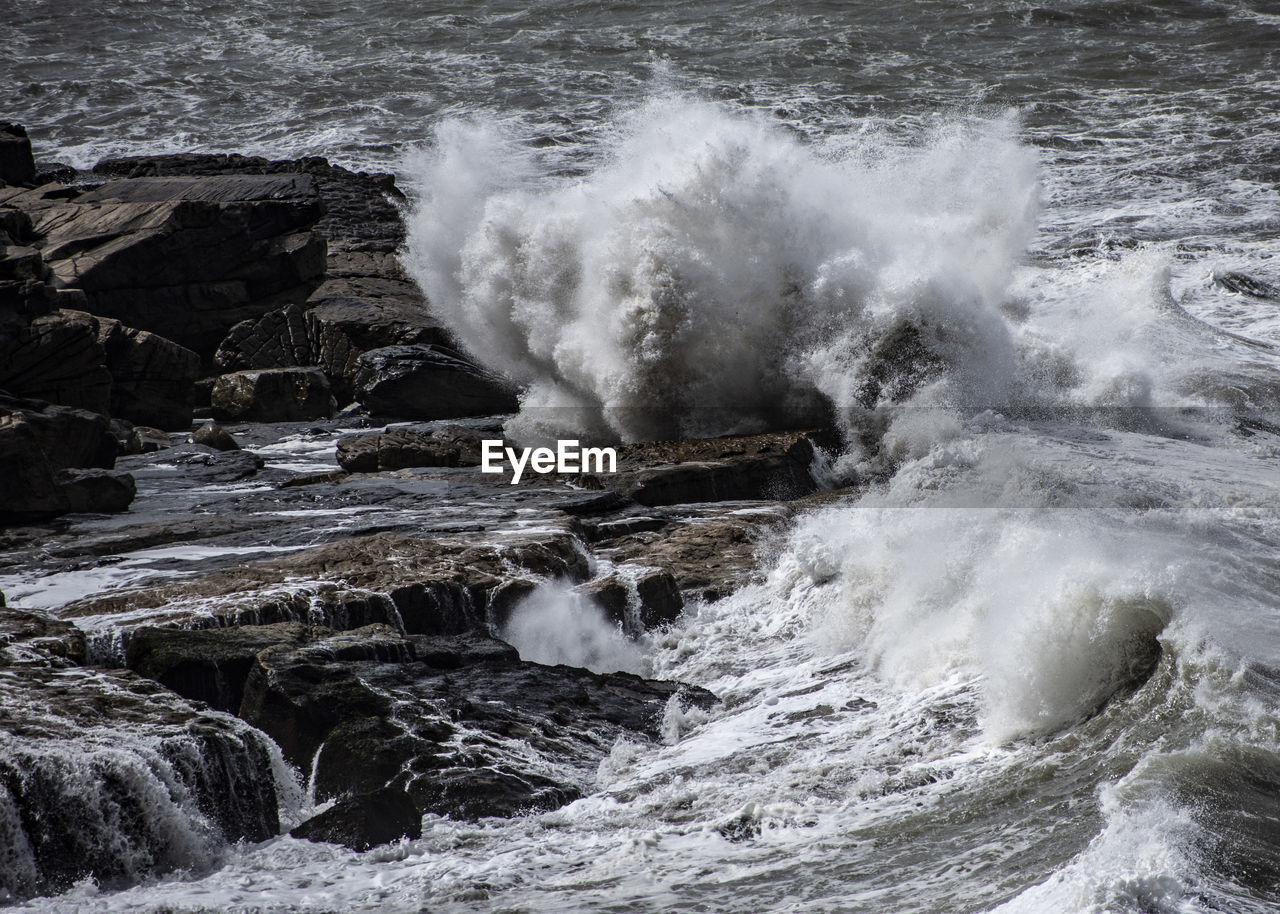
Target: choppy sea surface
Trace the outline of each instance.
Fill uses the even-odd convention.
[[[286,838],[227,849],[222,859],[111,893],[86,883],[29,910],[976,911],[1270,912],[1280,901],[1280,8],[1260,0],[833,3],[436,4],[194,0],[10,1],[0,70],[5,118],[27,124],[41,158],[86,166],[107,155],[180,150],[325,155],[350,166],[394,170],[413,202],[405,264],[473,352],[527,386],[511,429],[532,438],[569,432],[624,439],[748,430],[828,405],[851,432],[875,428],[875,442],[833,456],[828,472],[864,485],[808,516],[762,556],[766,577],[643,644],[645,670],[711,688],[724,702],[709,714],[668,708],[663,746],[618,744],[600,769],[596,793],[552,814],[471,824],[428,817],[423,839],[361,855]],[[878,338],[913,325],[940,360],[918,384],[868,401]]]

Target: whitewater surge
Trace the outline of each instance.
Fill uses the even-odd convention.
[[[688,97],[662,95],[619,118],[603,135],[596,163],[583,174],[558,174],[549,156],[523,143],[497,119],[446,120],[435,132],[434,143],[407,163],[415,196],[406,266],[471,353],[525,387],[520,412],[507,431],[526,441],[571,434],[626,441],[713,435],[824,421],[833,406],[842,416],[903,402],[987,407],[1003,402],[1016,362],[1010,331],[1001,310],[1014,267],[1035,230],[1038,198],[1037,157],[1017,141],[1014,119],[952,123],[908,148],[871,135],[812,145],[777,123]]]

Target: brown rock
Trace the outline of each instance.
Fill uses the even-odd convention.
[[[214,418],[225,421],[246,421],[269,422],[300,421],[331,417],[336,407],[326,376],[317,368],[302,367],[237,372],[220,377],[214,385],[211,397]]]
[[[373,472],[414,467],[440,467],[479,466],[481,462],[481,440],[501,436],[462,426],[451,425],[425,433],[397,427],[385,432],[344,437],[337,443],[337,461],[348,472]]]
[[[758,435],[635,444],[618,448],[618,474],[598,476],[600,482],[644,505],[653,506],[739,500],[788,500],[812,493],[819,487],[808,472],[818,446],[830,447],[839,443],[833,430],[820,430],[766,433]]]
[[[222,426],[212,420],[203,424],[193,433],[192,438],[193,443],[207,446],[222,452],[240,450],[241,446]]]

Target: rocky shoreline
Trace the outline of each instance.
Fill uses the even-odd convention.
[[[546,588],[594,607],[619,638],[640,640],[749,579],[761,540],[807,501],[826,498],[813,467],[839,441],[829,428],[621,447],[618,473],[566,480],[543,476],[515,486],[478,472],[480,438],[497,436],[517,397],[509,381],[463,354],[395,259],[404,237],[393,176],[355,173],[315,158],[281,163],[241,156],[180,155],[105,161],[88,173],[37,167],[22,128],[0,124],[0,538],[8,580],[33,584],[0,615],[0,831],[13,849],[0,870],[0,901],[61,891],[87,877],[108,888],[165,870],[214,866],[225,843],[290,834],[360,849],[420,834],[423,813],[470,819],[552,809],[585,794],[616,740],[661,741],[684,709],[713,707],[716,697],[696,686],[530,661],[505,639],[513,613]]]

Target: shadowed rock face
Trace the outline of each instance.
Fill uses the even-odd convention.
[[[35,168],[31,143],[24,128],[18,124],[0,123],[0,184],[25,184],[35,180]]]
[[[201,371],[200,357],[194,352],[156,334],[124,326],[118,320],[98,319],[98,338],[103,350],[105,365],[111,379],[110,415],[133,423],[173,431],[187,430],[192,423],[192,388]]]
[[[516,391],[504,379],[481,368],[447,347],[432,345],[390,346],[361,354],[355,382],[356,398],[372,415],[425,420],[486,416],[511,412],[517,407]]]
[[[448,344],[450,336],[430,315],[421,296],[404,281],[399,281],[407,288],[397,292],[367,289],[361,298],[348,295],[315,296],[304,306],[291,306],[234,326],[220,346],[214,360],[222,370],[267,369],[297,366],[319,366],[327,376],[341,405],[354,399],[363,353],[391,346],[426,344]],[[353,282],[369,286],[374,279],[329,279],[326,286],[342,281],[345,292]]]
[[[110,415],[136,423],[177,430],[188,427],[192,419],[191,388],[201,368],[197,354],[157,335],[127,327],[117,321],[87,314],[88,297],[81,290],[56,290],[48,285],[52,273],[35,247],[0,247],[0,388],[16,394]]]
[[[125,473],[110,473],[120,447],[105,417],[86,411],[0,395],[0,524],[22,524],[71,512],[123,511],[132,501],[135,491],[133,479]]]
[[[178,867],[207,868],[227,840],[263,840],[279,831],[278,802],[268,741],[236,719],[199,710],[153,682],[123,671],[91,670],[70,665],[83,657],[83,637],[65,623],[14,610],[0,609],[0,830],[6,837],[5,866],[0,867],[0,889],[19,898],[62,891],[88,876],[107,887]]]
[[[357,851],[364,851],[373,847],[394,842],[402,838],[417,839],[422,835],[422,815],[412,796],[401,788],[385,787],[339,800],[327,811],[306,821],[291,831],[290,836],[314,841],[340,844]]]
[[[84,290],[89,311],[165,337],[209,359],[232,325],[289,303],[304,301],[324,274],[325,240],[309,231],[324,211],[313,182],[306,175],[274,177],[146,178],[110,182],[86,193],[53,185],[0,200],[27,211],[56,286]]]

